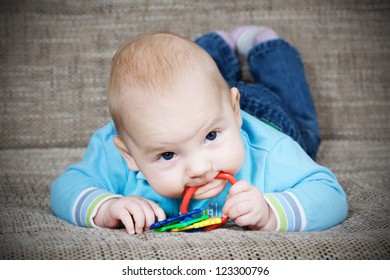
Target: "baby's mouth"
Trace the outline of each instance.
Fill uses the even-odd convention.
[[[213,179],[207,183],[197,187],[197,189],[193,196],[194,199],[198,199],[198,200],[202,199],[211,198],[216,196],[223,191],[224,187],[225,187],[226,181],[218,179]]]

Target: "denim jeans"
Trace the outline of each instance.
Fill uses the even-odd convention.
[[[217,33],[208,33],[199,38],[195,42],[208,52],[215,61],[221,73],[230,87],[237,87],[241,95],[240,104],[242,109],[257,118],[275,127],[298,142],[310,157],[315,160],[320,142],[320,136],[316,111],[306,80],[302,61],[300,55],[296,49],[285,41],[281,39],[271,40],[257,45],[248,53],[248,66],[254,82],[248,83],[242,81],[242,73],[239,61],[235,54],[223,39]]]

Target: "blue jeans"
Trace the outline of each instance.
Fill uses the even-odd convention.
[[[248,53],[248,64],[254,83],[247,83],[242,80],[241,66],[235,54],[222,38],[215,33],[208,33],[195,41],[213,57],[220,71],[230,87],[237,87],[241,95],[240,106],[245,111],[259,119],[268,123],[294,139],[306,152],[311,158],[315,160],[320,142],[320,136],[316,110],[306,80],[302,60],[297,50],[282,39],[271,40],[257,45]]]

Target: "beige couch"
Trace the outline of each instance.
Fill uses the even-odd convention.
[[[7,0],[0,3],[1,58],[0,123],[0,259],[390,259],[390,117],[390,1],[381,0],[249,1],[109,1],[45,1],[31,0],[19,1]],[[79,160],[92,133],[109,120],[105,94],[111,59],[119,45],[128,39],[144,33],[163,30],[170,31],[192,38],[216,29],[228,30],[243,24],[265,25],[272,27],[283,37],[298,47],[303,57],[309,82],[318,111],[323,140],[317,160],[335,172],[348,195],[349,215],[344,223],[323,232],[297,233],[262,232],[250,231],[230,224],[221,229],[206,233],[157,233],[151,232],[130,236],[123,230],[96,229],[82,228],[69,224],[54,216],[49,208],[49,192],[52,181],[70,164]]]

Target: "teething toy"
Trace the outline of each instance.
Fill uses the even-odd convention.
[[[163,232],[169,230],[173,232],[177,232],[186,231],[190,232],[199,231],[210,231],[218,228],[222,226],[228,222],[229,218],[227,217],[222,218],[218,217],[210,217],[206,214],[207,210],[203,211],[199,209],[195,209],[191,211],[188,211],[188,206],[191,199],[198,187],[190,187],[185,190],[180,210],[180,215],[169,218],[159,222],[154,223],[151,227],[154,231],[159,232]],[[214,178],[219,179],[227,180],[232,185],[236,183],[236,181],[233,175],[223,172],[221,172]]]
[[[168,218],[162,221],[152,224],[150,228],[153,229],[159,228],[172,223],[177,222],[184,219],[188,217],[195,217],[202,212],[200,209],[195,209],[193,210],[180,215]]]
[[[204,228],[208,226],[214,225],[222,223],[222,219],[219,217],[212,217],[199,222],[193,224],[186,227],[180,228],[175,228],[171,230],[172,232],[187,231],[191,229],[195,229]]]

